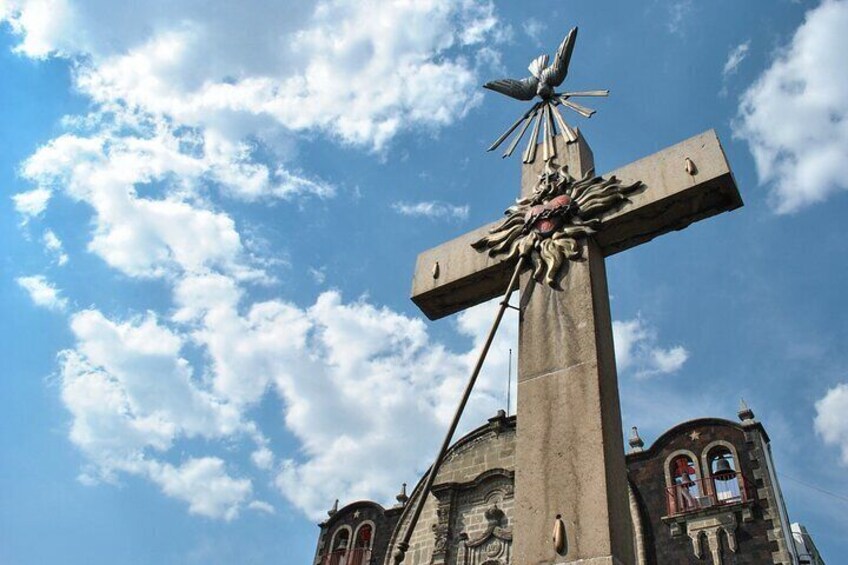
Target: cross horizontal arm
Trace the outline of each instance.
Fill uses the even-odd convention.
[[[696,221],[741,207],[742,201],[725,155],[714,130],[710,130],[604,175],[608,177],[614,175],[626,184],[641,180],[645,188],[630,197],[630,202],[602,217],[603,229],[594,237],[605,255],[611,255],[652,239],[667,232],[681,229]],[[429,319],[435,320],[483,302],[503,293],[511,274],[512,262],[490,257],[473,249],[470,244],[480,238],[498,222],[480,228],[420,254],[417,261],[412,290],[412,299]]]
[[[714,129],[703,133],[611,172],[604,176],[617,176],[625,185],[641,179],[646,189],[629,197],[631,202],[603,216],[603,228],[595,237],[605,256],[620,252],[672,231],[680,230],[697,221],[741,207],[743,203],[722,147]]]
[[[489,257],[488,253],[478,253],[471,247],[472,243],[485,236],[490,229],[501,222],[494,222],[422,253],[418,256],[412,287],[412,300],[430,320],[435,320],[473,306],[500,295],[506,287],[511,273],[510,261]]]

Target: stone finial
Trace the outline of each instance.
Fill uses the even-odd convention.
[[[327,511],[328,516],[331,517],[338,511],[338,505],[339,501],[340,500],[336,499],[331,509]]]
[[[741,421],[743,425],[750,425],[755,423],[756,421],[753,411],[752,411],[743,398],[743,399],[740,399],[740,403],[738,412],[738,416]]]
[[[488,420],[490,428],[494,430],[497,435],[504,431],[507,427],[507,421],[508,419],[504,410],[500,408],[494,416]]]
[[[401,491],[397,494],[396,499],[401,507],[405,505],[408,500],[406,489],[407,489],[407,484],[403,482]]]
[[[633,426],[631,429],[631,432],[629,440],[630,449],[630,453],[638,453],[643,451],[644,442],[639,435],[637,427]]]

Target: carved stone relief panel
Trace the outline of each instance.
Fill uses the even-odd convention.
[[[700,559],[705,557],[704,541],[705,540],[713,565],[723,565],[721,548],[722,543],[726,543],[729,550],[733,553],[737,553],[737,542],[735,534],[737,525],[736,516],[731,512],[708,517],[690,520],[687,523],[687,533],[692,543],[694,555]]]
[[[455,490],[451,489],[447,489],[437,493],[438,505],[436,511],[436,521],[432,526],[434,538],[434,544],[433,553],[430,561],[431,565],[443,565],[447,563],[448,556],[450,552],[450,534],[451,536],[450,523],[451,513],[455,497]]]
[[[511,564],[512,534],[510,523],[514,501],[513,473],[501,470],[489,470],[471,484],[464,485],[458,490],[450,527],[454,551],[449,552],[448,565],[507,565]]]

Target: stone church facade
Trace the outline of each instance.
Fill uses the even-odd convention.
[[[647,449],[633,427],[626,461],[634,546],[638,565],[693,564],[733,565],[774,564],[794,565],[823,563],[820,557],[798,547],[792,533],[802,526],[790,524],[771,456],[768,433],[744,404],[739,413],[740,423],[712,417],[688,421],[669,429]],[[411,540],[405,563],[412,565],[516,565],[512,559],[516,421],[501,412],[484,425],[463,437],[450,448]],[[423,478],[408,498],[405,489],[398,497],[398,504],[389,509],[371,501],[359,501],[329,512],[329,518],[322,524],[313,565],[392,565],[393,550],[408,524],[409,516],[420,495]]]

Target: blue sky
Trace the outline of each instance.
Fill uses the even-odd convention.
[[[531,58],[554,49],[570,26],[581,26],[567,84],[572,89],[611,88],[592,120],[573,117],[593,148],[599,172],[610,170],[706,130],[717,129],[747,206],[611,258],[608,267],[625,429],[636,424],[647,442],[683,419],[707,415],[734,418],[740,396],[747,400],[770,433],[791,519],[805,523],[828,559],[847,554],[848,502],[808,485],[845,497],[848,493],[847,247],[841,226],[848,209],[848,72],[848,2],[658,2],[505,2],[433,0],[410,3],[351,2],[146,2],[142,8],[95,0],[0,0],[0,227],[2,231],[0,425],[0,563],[304,563],[313,555],[319,518],[335,499],[373,498],[385,504],[429,464],[491,315],[491,304],[433,323],[424,321],[408,298],[416,253],[498,217],[518,191],[519,165],[483,151],[518,112],[520,104],[478,88],[487,79],[522,75]],[[515,344],[516,320],[510,317],[500,333],[462,427],[475,427],[505,403],[508,349]]]

